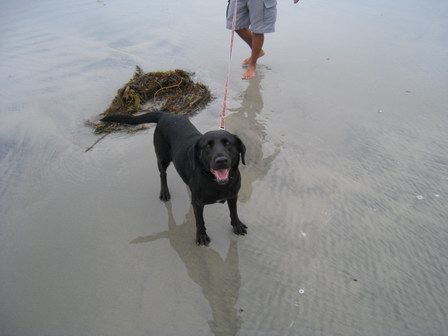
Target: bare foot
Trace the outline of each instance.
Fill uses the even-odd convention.
[[[242,62],[242,66],[245,67],[243,66],[248,66],[251,60],[251,57],[249,57],[245,59]],[[261,50],[259,55],[258,58],[260,58],[265,55],[265,52],[262,50]]]
[[[252,65],[248,65],[248,66],[242,77],[243,80],[248,80],[256,77],[256,66]]]

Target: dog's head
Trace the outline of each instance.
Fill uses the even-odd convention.
[[[205,170],[209,175],[213,176],[218,184],[226,184],[229,180],[229,175],[231,170],[238,169],[239,161],[241,156],[241,162],[245,165],[245,154],[246,150],[245,146],[238,136],[223,130],[211,131],[204,134],[198,141],[195,148],[198,162],[199,161],[201,168]]]

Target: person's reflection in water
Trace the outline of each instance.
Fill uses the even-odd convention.
[[[242,178],[242,187],[238,196],[238,200],[244,202],[248,201],[252,193],[252,183],[263,178],[270,169],[275,158],[279,154],[281,143],[273,144],[275,148],[274,152],[266,157],[264,157],[263,148],[263,144],[267,143],[269,140],[266,130],[265,121],[261,113],[264,105],[261,93],[262,89],[261,85],[262,75],[250,81],[246,90],[241,93],[241,106],[231,110],[232,114],[228,115],[225,120],[226,129],[231,132],[239,135],[245,144],[247,151],[246,167],[241,170]],[[248,223],[249,230],[250,235],[250,223]]]
[[[183,224],[176,226],[172,211],[171,202],[167,202],[166,205],[168,213],[168,230],[157,234],[134,239],[131,243],[145,243],[154,241],[163,238],[168,239],[171,245],[185,265],[187,269],[189,277],[201,287],[203,293],[211,308],[212,312],[213,320],[209,322],[210,328],[214,335],[235,335],[241,327],[242,320],[236,307],[241,281],[237,244],[236,240],[231,240],[225,261],[219,253],[211,248],[200,248],[194,243],[194,239],[188,239],[195,231],[195,221],[192,207],[185,217]]]

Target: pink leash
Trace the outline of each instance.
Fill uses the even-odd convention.
[[[234,35],[236,28],[236,22],[237,10],[238,0],[235,0],[234,5],[231,36],[230,47],[230,49],[227,76],[224,91],[223,107],[220,116],[220,129],[224,129],[225,127],[225,121],[227,105],[228,90],[230,78],[230,69],[233,49],[234,41]]]

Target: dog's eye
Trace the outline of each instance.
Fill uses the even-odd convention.
[[[227,146],[231,145],[230,141],[226,139],[223,140],[223,145],[226,146]]]
[[[213,147],[213,141],[210,141],[206,143],[206,148],[210,149],[211,148]]]

